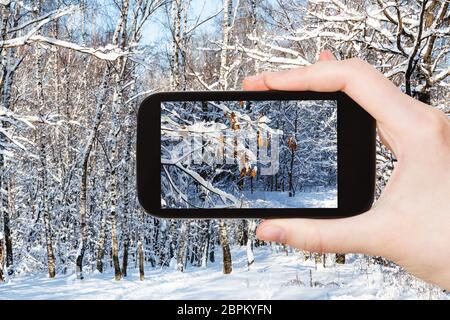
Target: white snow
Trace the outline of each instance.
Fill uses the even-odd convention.
[[[248,191],[244,192],[244,203],[250,200],[252,208],[337,208],[337,189],[328,189],[328,190],[309,192],[297,192],[294,197],[289,197],[289,192],[281,192],[259,191],[252,193]]]
[[[13,278],[0,285],[0,299],[209,299],[390,299],[450,299],[450,294],[410,276],[397,267],[386,267],[368,263],[368,258],[358,255],[347,255],[347,265],[335,265],[331,254],[327,260],[324,268],[322,264],[316,266],[313,260],[304,261],[303,253],[285,253],[280,247],[268,246],[255,248],[255,263],[249,271],[247,267],[246,246],[232,248],[233,272],[229,275],[222,275],[222,257],[218,253],[215,264],[208,262],[207,268],[188,267],[184,274],[171,268],[146,268],[145,280],[140,282],[138,269],[130,269],[129,278],[115,282],[113,271],[109,270],[105,275],[95,272],[87,274],[84,280],[77,280],[75,273],[68,275],[59,275],[54,279],[49,279],[46,274]]]

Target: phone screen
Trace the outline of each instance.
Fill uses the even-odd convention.
[[[337,141],[337,100],[281,100],[273,101],[263,100],[260,101],[161,101],[161,209],[218,208],[338,208],[337,179],[338,158]]]

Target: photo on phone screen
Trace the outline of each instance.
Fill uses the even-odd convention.
[[[161,209],[192,208],[338,208],[338,191],[337,108],[337,100],[264,100],[260,101],[161,101]]]

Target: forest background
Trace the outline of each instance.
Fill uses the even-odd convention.
[[[146,215],[137,203],[135,185],[135,132],[137,107],[144,97],[153,92],[165,90],[240,90],[243,77],[267,70],[278,70],[304,66],[315,62],[321,49],[331,49],[340,60],[355,57],[366,60],[409,95],[449,114],[449,1],[441,0],[335,0],[331,1],[313,0],[101,0],[13,1],[1,0],[0,8],[0,281],[26,275],[47,273],[50,278],[75,272],[79,280],[87,273],[112,271],[117,281],[127,277],[130,269],[139,270],[140,279],[144,281],[146,268],[172,267],[182,272],[191,267],[207,267],[212,262],[221,263],[224,274],[234,272],[230,247],[244,247],[249,268],[255,263],[254,248],[271,246],[319,264],[329,258],[335,263],[346,263],[344,255],[325,255],[298,251],[280,245],[261,242],[255,239],[256,220],[165,220]],[[383,188],[395,164],[395,158],[378,142],[377,147],[377,196]],[[377,257],[369,257],[370,263],[387,265],[391,263]]]

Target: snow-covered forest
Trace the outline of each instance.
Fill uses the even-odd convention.
[[[133,280],[145,283],[159,278],[157,270],[195,276],[201,268],[227,274],[236,272],[236,255],[240,257],[238,268],[258,268],[258,256],[269,267],[281,262],[268,256],[287,255],[296,261],[294,266],[303,275],[305,266],[325,266],[329,271],[351,266],[347,275],[366,279],[360,261],[366,269],[397,270],[390,262],[378,257],[358,257],[304,252],[255,239],[256,220],[165,220],[146,215],[137,203],[135,185],[135,132],[137,108],[144,97],[153,92],[165,90],[240,90],[242,78],[262,71],[285,69],[314,63],[322,49],[331,49],[339,59],[359,57],[372,64],[408,94],[449,114],[450,36],[448,1],[444,0],[173,0],[70,0],[66,1],[24,0],[1,0],[0,8],[0,298],[7,297],[8,283],[45,275],[49,286],[60,278],[73,279],[68,284],[87,282],[95,272],[115,281]],[[252,177],[267,190],[297,191],[309,188],[320,180],[321,186],[332,185],[336,177],[326,171],[335,168],[335,153],[329,145],[319,145],[317,150],[303,150],[307,146],[299,144],[294,152],[293,144],[302,141],[285,136],[279,139],[281,152],[294,154],[294,162],[301,158],[301,153],[324,152],[314,157],[320,170],[313,177],[318,181],[301,185],[306,179],[299,173],[292,175],[289,183],[289,167],[279,166],[282,177],[269,179],[256,170],[252,176],[253,165],[249,159],[240,164],[247,171],[241,190],[251,190]],[[439,290],[397,271],[389,283],[400,288],[389,297],[400,297],[402,288],[407,288],[409,295],[424,297],[448,297]],[[382,145],[377,146],[377,194],[384,188],[396,160]],[[295,119],[290,115],[290,123],[277,124],[277,117],[271,119],[270,128],[289,130]],[[333,125],[329,123],[330,128],[311,126],[334,135]],[[250,117],[257,125],[260,115],[257,109]],[[292,278],[300,286],[314,281]],[[306,125],[298,113],[298,128]],[[337,286],[352,285],[335,280]]]
[[[161,152],[162,208],[200,208],[303,207],[337,207],[337,108],[336,101],[327,100],[321,101],[230,101],[164,102],[162,107],[161,128],[162,143]],[[324,194],[329,195],[324,200]]]

